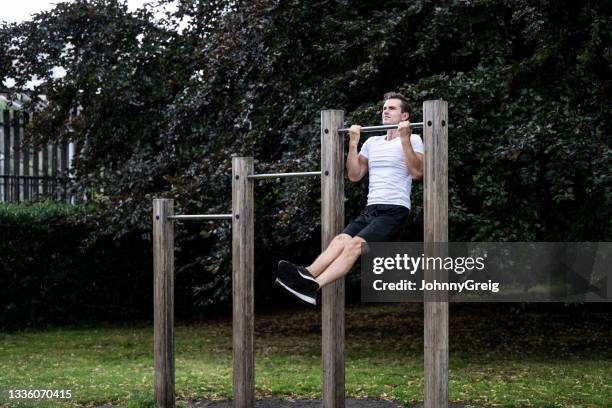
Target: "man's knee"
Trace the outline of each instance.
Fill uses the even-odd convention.
[[[362,237],[356,236],[345,242],[345,250],[348,256],[354,257],[358,257],[361,255],[362,249],[362,244],[366,242]]]
[[[345,242],[352,239],[353,238],[349,235],[345,233],[340,233],[333,238],[332,242]]]

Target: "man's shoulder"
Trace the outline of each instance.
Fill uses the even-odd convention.
[[[413,149],[417,152],[421,154],[424,154],[424,144],[420,134],[411,134],[411,138],[410,139]]]

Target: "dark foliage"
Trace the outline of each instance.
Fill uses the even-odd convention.
[[[150,231],[151,200],[155,197],[175,198],[178,213],[216,213],[230,210],[231,155],[255,156],[257,171],[305,171],[319,168],[319,110],[334,108],[345,109],[348,123],[378,124],[381,94],[392,89],[404,92],[411,101],[411,118],[418,121],[424,99],[448,99],[451,128],[449,150],[450,238],[455,241],[604,241],[612,238],[612,155],[610,129],[612,45],[611,5],[605,1],[433,1],[429,0],[376,2],[350,1],[182,1],[176,14],[157,24],[147,10],[131,14],[116,0],[79,0],[38,15],[32,22],[0,29],[2,76],[16,78],[18,90],[33,74],[44,81],[34,92],[47,95],[49,103],[37,116],[29,132],[34,142],[67,137],[82,146],[75,166],[76,190],[82,194],[96,188],[96,237],[117,237]],[[259,300],[266,301],[273,264],[283,253],[305,263],[319,251],[319,188],[317,179],[259,182],[256,189],[256,264]],[[202,307],[227,303],[230,289],[229,226],[221,223],[178,228],[177,290],[184,290],[185,313]],[[413,194],[413,217],[403,237],[408,241],[422,238],[421,186]],[[353,217],[365,201],[366,183],[347,185],[346,217]],[[65,78],[52,80],[49,71],[54,65],[66,68]],[[192,18],[185,31],[174,30],[178,18]]]
[[[152,307],[152,280],[148,270],[151,266],[149,245],[137,234],[127,234],[117,241],[106,237],[91,241],[90,237],[97,229],[97,225],[85,219],[84,214],[88,211],[85,207],[49,202],[30,205],[0,204],[0,228],[3,237],[0,244],[0,328],[23,328],[86,321],[145,318],[150,315]]]

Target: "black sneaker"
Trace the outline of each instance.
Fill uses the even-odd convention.
[[[296,273],[300,272],[306,276],[306,277],[310,277],[314,278],[306,268],[302,266],[296,265],[288,261],[284,260],[280,260],[277,265],[278,275],[282,280],[288,280],[292,277],[296,275]]]
[[[283,269],[282,276],[276,279],[275,284],[281,289],[305,302],[316,306],[317,290],[319,289],[319,285],[309,272],[305,268],[292,265],[294,267],[279,268],[279,276],[280,274],[280,269]],[[300,269],[304,269],[304,271],[300,271]]]

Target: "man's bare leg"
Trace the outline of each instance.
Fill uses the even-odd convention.
[[[366,242],[362,237],[355,237],[342,243],[344,247],[340,255],[321,273],[315,278],[321,288],[326,285],[346,275],[352,267],[361,254],[362,243]]]
[[[335,237],[325,250],[325,251],[321,253],[311,265],[307,267],[308,271],[315,277],[319,276],[327,267],[338,258],[344,249],[345,243],[351,240],[351,236],[345,233],[341,233]]]

